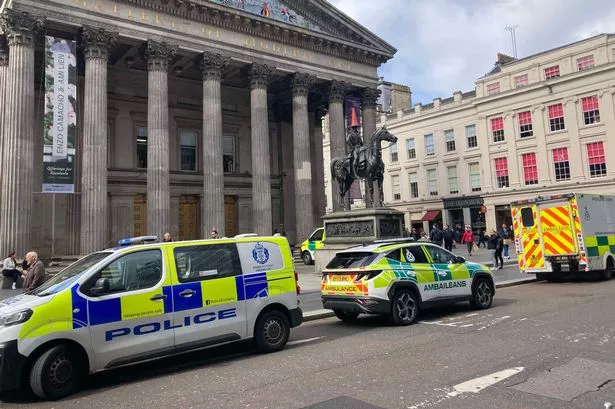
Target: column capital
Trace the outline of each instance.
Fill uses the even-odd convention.
[[[168,63],[176,54],[178,48],[175,44],[170,44],[164,41],[160,42],[152,40],[148,40],[143,50],[143,56],[147,62],[148,71],[162,71],[166,72],[168,69]]]
[[[366,108],[375,108],[377,105],[378,98],[380,97],[381,92],[382,91],[376,88],[364,88],[362,92],[363,102],[363,107]]]
[[[202,58],[200,62],[200,67],[202,71],[204,81],[209,80],[213,80],[220,81],[225,70],[228,66],[230,62],[230,57],[223,55],[223,54],[207,51],[203,53]]]
[[[86,60],[91,59],[101,59],[108,60],[108,50],[117,42],[118,33],[108,31],[102,28],[84,26],[82,32],[82,43]]]
[[[342,102],[347,94],[350,86],[347,82],[342,81],[333,80],[330,85],[329,98],[329,102]]]
[[[316,76],[310,74],[304,73],[295,73],[292,78],[291,82],[292,86],[293,96],[308,96],[310,89],[316,81]]]
[[[6,35],[9,46],[14,45],[21,45],[33,47],[35,38],[38,33],[43,27],[45,23],[45,18],[40,16],[25,12],[20,12],[10,9],[6,9],[0,16],[0,27]]]
[[[275,70],[274,67],[264,64],[257,63],[253,63],[250,68],[250,83],[251,89],[262,88],[266,89],[268,85]]]

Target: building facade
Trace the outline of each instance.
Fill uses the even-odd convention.
[[[412,109],[381,116],[379,125],[383,124],[400,139],[384,158],[386,166],[385,197],[388,206],[406,213],[406,226],[428,230],[436,220],[451,225],[471,225],[475,232],[511,224],[510,205],[512,201],[570,192],[580,192],[612,194],[615,190],[615,36],[604,34],[519,60],[499,54],[493,71],[477,80],[475,90],[467,93],[457,92],[448,99],[436,99],[428,105],[416,104]]]
[[[213,227],[225,236],[250,232],[269,234],[281,224],[292,243],[309,235],[325,211],[321,119],[324,112],[329,112],[331,125],[331,150],[338,156],[344,154],[344,98],[351,96],[362,99],[365,133],[376,128],[377,67],[394,56],[395,49],[323,0],[298,1],[110,0],[5,0],[1,12],[0,87],[3,103],[0,118],[1,143],[0,252],[37,250],[43,257],[82,254],[108,247],[122,237],[169,232],[177,239],[205,238]],[[45,107],[44,35],[78,41],[75,119],[77,124],[75,194],[41,194],[43,162],[43,114]]]

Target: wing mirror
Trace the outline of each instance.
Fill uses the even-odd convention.
[[[106,278],[101,278],[96,281],[96,282],[94,286],[89,291],[91,295],[98,296],[108,293],[109,293],[110,289],[110,284],[108,279]]]

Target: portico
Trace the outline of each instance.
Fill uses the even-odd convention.
[[[250,232],[269,234],[282,224],[292,244],[307,237],[323,216],[326,204],[322,182],[329,174],[323,169],[320,118],[327,109],[331,115],[333,156],[345,155],[343,99],[347,96],[363,97],[364,130],[371,133],[376,121],[375,104],[378,66],[393,56],[394,49],[327,3],[319,0],[282,2],[288,13],[296,13],[296,18],[285,22],[275,18],[280,2],[269,2],[269,16],[252,14],[249,1],[225,6],[209,1],[13,0],[2,13],[2,28],[8,47],[0,55],[9,55],[6,66],[0,57],[0,90],[4,90],[7,111],[0,115],[3,169],[1,182],[7,195],[0,196],[0,251],[37,249],[42,256],[50,256],[52,239],[55,255],[83,254],[112,245],[121,237],[170,231],[176,240],[207,237],[210,229],[216,228],[222,236]],[[42,124],[40,118],[44,103],[42,34],[78,41],[76,175],[75,194],[42,194]]]

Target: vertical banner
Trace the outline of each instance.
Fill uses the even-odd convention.
[[[357,98],[347,98],[345,101],[346,106],[345,108],[346,118],[346,122],[347,128],[356,126],[357,127],[361,127],[361,100]]]
[[[45,47],[45,110],[43,127],[44,131],[44,148],[43,193],[74,193],[75,179],[75,165],[77,121],[75,111],[77,95],[76,88],[77,75],[76,66],[76,42],[54,37],[46,36]]]

